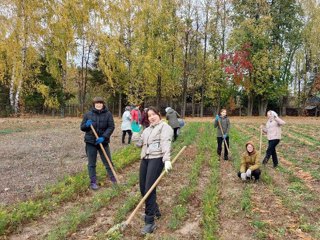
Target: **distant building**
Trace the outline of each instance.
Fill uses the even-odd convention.
[[[320,112],[320,97],[314,96],[315,97],[311,97],[306,100],[305,108],[304,108],[306,115],[311,116],[319,116]]]

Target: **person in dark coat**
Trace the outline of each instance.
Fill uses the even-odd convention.
[[[178,131],[180,127],[180,125],[178,119],[180,116],[175,110],[170,107],[168,107],[165,109],[166,113],[166,118],[168,121],[168,123],[172,128],[174,132],[173,142],[174,141],[177,139],[178,135]]]
[[[93,108],[83,116],[80,128],[85,133],[84,140],[86,144],[86,152],[88,159],[88,171],[90,179],[90,185],[91,189],[96,190],[98,189],[96,174],[96,170],[97,152],[99,152],[102,161],[106,169],[108,175],[112,183],[116,183],[116,180],[108,163],[100,147],[101,142],[111,162],[111,155],[109,146],[110,138],[115,128],[114,121],[112,114],[107,108],[104,101],[102,97],[95,97],[93,100]],[[97,139],[91,129],[91,125],[93,126],[99,137]]]
[[[141,123],[143,127],[144,130],[146,128],[149,127],[150,123],[148,119],[147,113],[148,109],[149,108],[144,108],[144,109],[141,114]]]

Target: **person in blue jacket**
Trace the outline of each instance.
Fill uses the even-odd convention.
[[[109,145],[111,136],[115,128],[114,121],[112,114],[107,108],[104,101],[102,97],[95,97],[93,100],[93,106],[91,110],[84,115],[81,124],[80,128],[85,134],[84,139],[86,146],[85,145],[86,152],[88,159],[88,171],[90,179],[90,185],[91,189],[96,190],[99,188],[97,183],[96,170],[97,153],[99,152],[102,161],[106,169],[108,175],[112,183],[116,183],[116,180],[108,163],[100,147],[100,143],[102,144],[111,162],[111,155]],[[96,139],[95,135],[91,129],[91,125],[93,126],[99,137]]]

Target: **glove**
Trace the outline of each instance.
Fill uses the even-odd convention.
[[[136,144],[136,147],[140,147],[140,149],[143,145],[143,141],[140,139],[139,139]]]
[[[215,120],[218,121],[219,121],[220,117],[219,115],[216,115]]]
[[[172,167],[171,161],[165,161],[165,167],[164,165],[165,171],[166,172],[168,173],[170,169],[171,171]]]
[[[227,134],[224,134],[223,137],[225,140],[227,138]]]
[[[241,179],[244,181],[246,181],[247,178],[246,173],[241,173]]]
[[[100,143],[104,142],[105,138],[104,137],[100,137],[96,139],[96,145],[100,144]]]
[[[271,111],[271,113],[274,118],[278,117],[278,115],[275,111]]]
[[[246,174],[247,177],[251,178],[251,173],[252,173],[251,169],[247,169]]]
[[[92,125],[93,121],[90,119],[86,121],[85,125],[86,127],[90,127]]]

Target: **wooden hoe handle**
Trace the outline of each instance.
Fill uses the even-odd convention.
[[[145,201],[154,189],[158,184],[162,178],[165,174],[167,172],[163,171],[156,181],[154,183],[150,188],[148,191],[140,201],[139,203],[134,210],[130,215],[124,224],[129,225],[132,220],[134,216],[141,206]],[[174,163],[186,148],[186,146],[184,146],[175,157],[172,161],[172,165]]]
[[[99,144],[102,151],[104,155],[107,160],[108,163],[115,178],[117,182],[118,184],[119,182],[119,180],[117,175],[114,169],[110,159],[109,158],[101,142],[100,144]],[[93,126],[91,125],[90,124],[91,129],[94,134],[97,140],[99,137],[96,132]]]

